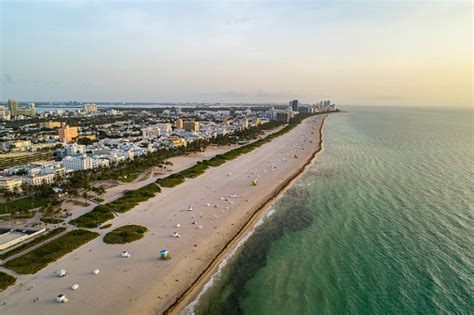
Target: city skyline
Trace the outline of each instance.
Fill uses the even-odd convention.
[[[138,3],[103,1],[21,2],[3,1],[1,5],[2,45],[0,100],[13,98],[22,101],[67,101],[71,100],[105,102],[212,102],[285,103],[289,99],[298,98],[303,104],[329,98],[338,104],[425,106],[472,106],[472,49],[471,30],[472,4],[468,2],[387,2],[379,3],[356,1],[330,3],[244,2],[142,2]]]

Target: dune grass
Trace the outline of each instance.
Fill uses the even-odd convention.
[[[106,204],[106,206],[118,212],[122,213],[126,212],[130,210],[136,206],[141,202],[145,201],[155,196],[156,193],[161,191],[160,187],[154,183],[151,183],[141,188],[134,190],[127,191],[123,196],[111,202]]]
[[[88,228],[95,228],[99,224],[101,224],[109,220],[115,218],[110,208],[105,205],[98,205],[91,211],[82,215],[77,218],[70,221],[70,223],[79,227]]]
[[[3,272],[0,272],[0,292],[4,290],[15,283],[16,282],[16,278]]]
[[[137,225],[126,225],[113,230],[105,235],[103,241],[108,244],[120,244],[129,243],[143,238],[144,234],[149,230],[145,227]]]
[[[20,274],[33,274],[47,266],[48,264],[57,260],[70,252],[95,238],[100,235],[98,233],[80,229],[77,229],[67,233],[60,237],[23,255],[9,261],[5,263],[5,267],[14,271]]]
[[[184,182],[185,181],[185,177],[179,173],[175,173],[177,174],[173,174],[164,178],[161,178],[156,181],[156,183],[162,187],[169,188],[175,187],[176,186]]]

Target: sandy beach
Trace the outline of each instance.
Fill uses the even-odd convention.
[[[107,245],[101,239],[108,230],[100,230],[101,236],[33,275],[18,275],[17,283],[0,295],[0,314],[139,314],[162,313],[174,305],[173,312],[178,311],[198,290],[216,258],[267,202],[282,190],[287,183],[301,172],[305,165],[311,161],[320,146],[320,128],[323,116],[315,116],[307,119],[294,129],[251,152],[217,167],[208,169],[203,175],[170,189],[165,189],[153,198],[140,204],[134,209],[111,220],[114,228],[128,224],[138,224],[148,227],[149,231],[143,239],[129,244],[119,245]],[[166,261],[159,260],[160,249],[168,249],[173,259]],[[57,304],[54,298],[62,292],[69,298],[69,303]],[[69,272],[69,278],[59,278],[54,275],[55,271],[62,268]],[[125,250],[130,252],[131,258],[121,258],[120,253]],[[176,231],[182,236],[176,239],[170,235]],[[79,284],[79,289],[75,291],[70,288],[75,283]],[[251,182],[258,177],[258,186],[252,186]],[[91,272],[95,269],[100,269],[100,273],[95,275]],[[194,210],[186,211],[191,206]],[[193,290],[188,290],[193,283]]]

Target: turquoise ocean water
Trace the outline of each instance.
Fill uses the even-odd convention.
[[[430,109],[347,107],[348,112],[329,116],[324,129],[324,150],[311,168],[275,205],[273,214],[255,232],[223,269],[220,276],[203,296],[195,309],[196,313],[210,314],[474,314],[474,253],[473,144],[472,113],[468,110],[444,110]]]

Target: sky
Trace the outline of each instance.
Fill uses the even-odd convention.
[[[208,102],[286,103],[294,97],[307,104],[328,98],[337,104],[423,106],[472,106],[473,90],[472,80],[473,64],[472,16],[474,7],[470,1],[383,1],[182,1],[97,1],[79,0],[45,1],[0,0],[0,71],[1,77],[0,102],[12,98],[23,101]]]

